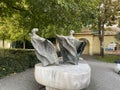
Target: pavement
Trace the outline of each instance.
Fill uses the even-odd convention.
[[[0,79],[0,90],[40,90],[42,89],[39,89],[43,87],[37,83],[34,78],[34,69],[29,69],[23,72],[19,73],[17,73],[17,74],[5,77],[2,79]]]
[[[101,62],[92,58],[88,57],[86,58],[85,58],[89,64],[91,68],[91,82],[89,86],[86,90],[120,90],[120,75],[117,74],[114,70],[115,64],[113,63],[109,63]]]
[[[91,72],[91,81],[89,87],[83,90],[120,90],[120,75],[118,75],[118,74],[114,72],[114,64],[102,62],[99,61],[94,59],[93,57],[87,56],[88,57],[84,57],[84,58],[88,63],[90,66],[92,71]],[[20,73],[16,73],[18,74],[8,76],[1,79],[0,80],[0,90],[45,90],[45,87],[37,83],[34,78],[34,69],[32,68]]]

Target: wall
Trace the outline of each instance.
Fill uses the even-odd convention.
[[[117,52],[115,51],[110,50],[106,50],[107,46],[112,42],[117,42],[117,41],[113,35],[106,35],[104,38],[104,43],[105,41],[104,46],[105,50],[105,54],[117,54]]]
[[[84,54],[94,55],[93,54],[93,35],[91,34],[85,34],[75,33],[74,36],[75,37],[80,40],[83,39],[87,39],[88,41],[87,45],[83,53]]]
[[[94,35],[93,40],[93,54],[99,54],[100,52],[100,43],[98,35]]]
[[[12,43],[8,40],[5,40],[4,43],[4,48],[10,48],[10,43]],[[3,42],[4,41],[0,40],[0,48],[3,48]]]
[[[88,55],[99,54],[100,52],[100,43],[98,35],[89,34],[81,33],[75,33],[74,36],[75,37],[80,40],[85,38],[85,39],[89,40],[88,41],[87,45],[83,53],[84,54],[90,54]],[[116,40],[114,36],[115,35],[105,35],[104,38],[104,49],[107,47],[110,42],[116,42]],[[109,54],[109,52],[107,51],[105,51],[105,54]]]
[[[105,49],[108,45],[109,44],[111,43],[109,42],[117,42],[117,41],[113,35],[106,35],[104,38],[104,43],[105,41],[104,45]]]

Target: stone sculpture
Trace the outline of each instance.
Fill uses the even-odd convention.
[[[58,57],[54,46],[50,41],[36,35],[36,32],[39,30],[36,28],[35,27],[32,31],[31,35],[30,33],[31,38],[31,42],[35,50],[35,51],[37,58],[42,62],[35,65],[35,78],[37,82],[41,84],[46,86],[46,90],[80,90],[85,88],[88,87],[88,86],[90,82],[91,70],[88,64],[84,62],[84,63],[78,61],[80,60],[79,57],[83,51],[86,44],[86,40],[82,41],[80,41],[74,38],[73,35],[74,31],[72,30],[70,34],[70,36],[61,36],[57,35],[56,37],[59,43],[60,50],[62,54],[63,64],[59,63],[59,59]]]
[[[87,40],[80,41],[74,38],[72,34],[74,33],[73,29],[71,32],[70,30],[70,36],[61,36],[57,35],[57,39],[59,43],[60,50],[63,58],[63,62],[65,63],[78,64],[79,60],[79,58],[85,47],[87,42]]]
[[[77,51],[77,54],[80,58],[80,56],[84,50],[85,47],[87,43],[87,40],[85,39],[81,40],[81,41],[77,39],[73,36],[74,32],[72,29],[70,32],[70,37],[69,38],[72,42],[72,43],[75,47]]]
[[[53,44],[48,40],[44,38],[38,36],[36,33],[38,30],[39,29],[35,28],[32,31],[31,35],[30,33],[31,38],[31,42],[35,50],[35,53],[37,57],[41,62],[43,66],[54,65],[58,65],[59,63],[59,59],[57,55],[56,50]],[[86,44],[86,43],[85,39],[84,41],[80,41],[74,38],[73,35],[74,31],[72,29],[70,32],[70,36],[60,36],[58,35],[56,36],[59,43],[60,48],[63,59],[63,63],[65,63],[78,64],[79,60],[79,58],[81,54],[82,53],[84,48]]]
[[[35,53],[37,57],[41,62],[43,66],[51,65],[55,64],[55,65],[59,64],[57,55],[54,45],[48,40],[44,38],[38,36],[36,33],[38,30],[39,29],[35,28],[31,31],[33,32],[30,34],[31,38],[31,42],[35,50]]]

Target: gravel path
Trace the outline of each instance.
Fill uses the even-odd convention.
[[[88,88],[84,89],[87,90],[120,90],[120,75],[116,74],[113,69],[114,68],[114,64],[107,63],[101,62],[96,60],[91,57],[84,57],[89,64],[92,70],[91,75],[91,82]],[[2,79],[0,79],[0,90],[44,90],[44,87],[40,85],[35,81],[34,76],[34,69],[29,69],[24,72],[16,74],[17,75],[8,76]]]
[[[120,75],[119,75],[116,73],[114,71],[115,64],[100,62],[101,61],[96,61],[95,59],[88,57],[86,58],[85,58],[89,64],[91,68],[92,72],[91,73],[91,82],[89,86],[86,90],[120,90]]]
[[[17,75],[8,76],[2,79],[0,79],[0,90],[40,90],[40,89],[42,86],[37,83],[34,78],[34,70],[33,69],[29,69],[24,72],[16,74]]]

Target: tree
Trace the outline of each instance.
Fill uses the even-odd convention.
[[[28,33],[28,29],[23,26],[22,28],[21,23],[24,22],[24,18],[23,20],[24,17],[20,14],[22,13],[24,16],[23,12],[24,14],[27,10],[27,5],[25,4],[25,0],[18,0],[20,1],[16,0],[11,0],[5,1],[7,0],[1,0],[0,3],[0,9],[1,13],[0,17],[1,16],[0,18],[2,22],[0,22],[0,27],[4,26],[5,27],[6,27],[7,31],[8,32],[3,34],[7,34],[7,36],[10,36],[8,38],[13,41],[17,41],[18,40],[23,41],[23,43],[25,43],[25,39],[27,39],[28,35],[26,35],[26,33],[28,34],[27,31]],[[24,49],[25,48],[25,44],[23,44]],[[4,32],[5,32],[5,28],[4,30]],[[22,22],[20,22],[21,20]]]
[[[105,26],[110,25],[116,24],[115,23],[117,13],[120,9],[119,3],[120,1],[119,0],[114,2],[111,0],[101,0],[99,1],[98,2],[98,17],[97,15],[98,19],[98,29],[99,33],[100,47],[100,54],[103,58],[104,56],[104,26],[107,25]]]
[[[92,23],[93,23],[95,16],[94,11],[93,11],[95,6],[93,4],[95,0],[89,0],[89,3],[88,0],[79,0],[81,1],[75,0],[42,0],[36,0],[36,2],[32,0],[28,0],[27,2],[28,6],[28,11],[27,18],[29,18],[29,25],[27,26],[31,26],[28,28],[32,29],[34,27],[38,27],[40,29],[39,34],[39,35],[44,37],[49,36],[55,36],[56,32],[58,34],[62,34],[67,35],[71,29],[75,30],[76,32],[80,32],[80,30],[82,26],[86,26]],[[52,31],[51,28],[54,28]]]
[[[96,9],[97,3],[96,5],[96,0],[11,0],[5,1],[7,0],[1,0],[0,3],[0,11],[2,12],[1,17],[2,19],[4,15],[4,17],[7,21],[6,25],[8,26],[8,34],[10,35],[10,39],[14,41],[19,40],[23,41],[23,43],[25,39],[28,39],[28,34],[32,28],[36,27],[40,29],[39,30],[38,34],[43,37],[47,38],[51,37],[55,37],[56,34],[60,34],[67,35],[71,29],[75,30],[76,32],[80,32],[80,30],[82,27],[83,26],[87,26],[92,25],[93,27],[96,20],[97,14]]]
[[[46,34],[44,30],[50,28],[48,27],[53,27],[56,28],[50,32],[53,32],[53,34],[55,29],[56,34],[57,33],[66,34],[68,33],[70,29],[74,29],[76,31],[80,31],[80,29],[83,25],[87,25],[93,22],[93,18],[95,18],[93,10],[94,7],[93,2],[96,0],[89,0],[89,3],[88,0],[80,0],[82,1],[74,0],[18,0],[9,0],[9,2],[4,0],[2,0],[1,3],[2,4],[0,8],[1,12],[2,12],[1,17],[2,15],[4,16],[12,18],[16,15],[13,14],[18,14],[20,15],[19,19],[17,19],[19,22],[19,27],[21,27],[25,29],[30,30],[35,27],[38,27],[40,30],[39,34],[42,36],[47,36],[43,34]],[[58,29],[59,27],[59,31]]]

